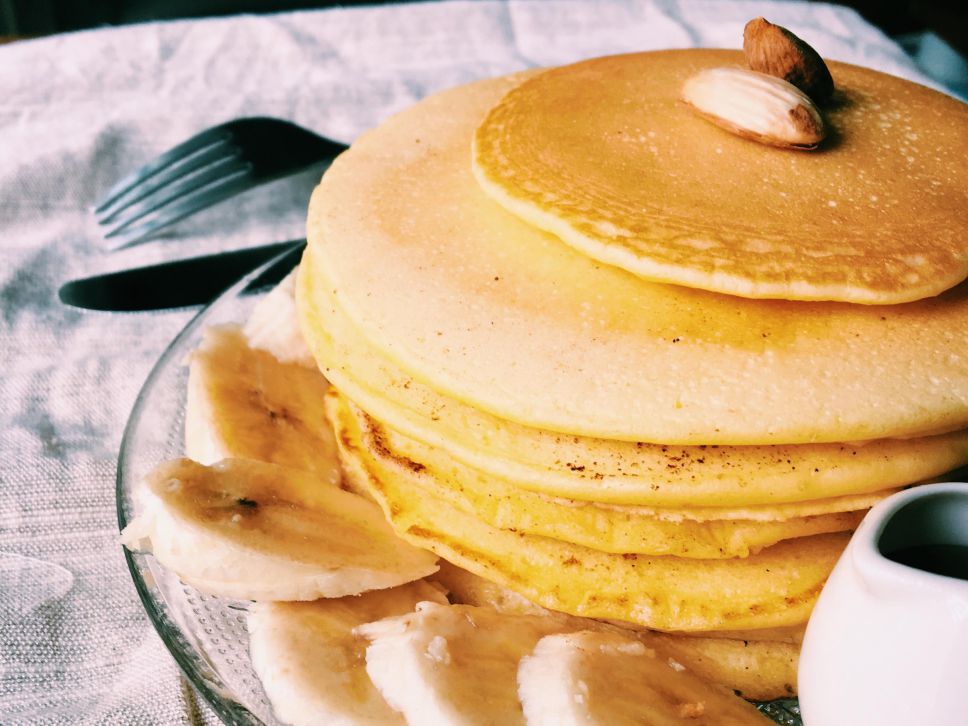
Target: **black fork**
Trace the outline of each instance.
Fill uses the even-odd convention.
[[[318,135],[288,121],[265,117],[239,119],[208,129],[167,151],[114,185],[94,211],[98,223],[105,228],[110,249],[118,249],[146,239],[159,230],[193,213],[266,182],[295,173],[316,163],[332,159],[347,147],[343,144]]]

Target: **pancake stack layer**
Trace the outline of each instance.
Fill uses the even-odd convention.
[[[866,509],[893,491],[968,463],[968,288],[960,282],[968,272],[968,194],[962,155],[968,147],[968,111],[959,103],[913,84],[860,68],[831,64],[840,99],[827,113],[836,136],[816,153],[779,150],[733,136],[691,115],[676,99],[684,80],[702,68],[739,63],[739,55],[724,51],[673,51],[612,57],[470,84],[429,98],[364,136],[328,170],[310,205],[308,249],[299,273],[297,294],[302,331],[318,364],[337,389],[326,402],[352,482],[376,499],[400,536],[552,610],[660,630],[770,640],[775,629],[802,627],[830,570]]]

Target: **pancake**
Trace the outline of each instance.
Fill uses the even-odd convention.
[[[514,591],[538,605],[576,616],[616,620],[660,630],[692,631],[758,629],[804,624],[825,580],[849,539],[847,534],[826,534],[785,541],[743,559],[709,560],[610,554],[554,540],[495,529],[442,501],[428,496],[419,482],[424,475],[418,464],[411,465],[369,450],[349,447],[338,435],[340,453],[348,475],[380,504],[400,538],[429,550],[460,567]]]
[[[751,700],[767,700],[795,695],[796,671],[803,628],[754,631],[736,631],[732,633],[690,634],[649,632],[646,642],[655,642],[693,672],[711,682],[720,684]],[[541,614],[549,611],[526,600],[516,593],[441,560],[441,569],[430,578],[447,589],[452,602],[491,607],[501,612],[513,614]],[[597,624],[592,621],[587,621],[590,628]]]
[[[734,51],[680,50],[598,58],[546,71],[511,91],[490,111],[475,135],[474,170],[483,189],[504,208],[598,260],[649,279],[747,297],[896,304],[936,295],[968,277],[968,166],[963,162],[968,143],[968,106],[942,93],[872,70],[839,63],[829,64],[839,93],[825,115],[836,136],[814,153],[788,153],[726,133],[701,119],[679,100],[685,80],[704,68],[745,65],[742,54]]]
[[[657,633],[652,636],[663,649],[701,678],[727,686],[744,698],[761,701],[795,696],[797,692],[797,671],[800,649],[799,645],[781,642],[733,639],[677,636],[670,634]]]
[[[565,434],[669,444],[742,445],[836,442],[926,435],[968,427],[968,368],[961,352],[968,349],[968,284],[934,298],[890,307],[745,299],[646,281],[621,269],[598,263],[514,217],[481,192],[467,161],[473,132],[489,109],[527,76],[515,76],[463,86],[426,99],[360,138],[328,171],[313,196],[308,221],[312,281],[307,291],[321,308],[330,293],[371,346],[421,384],[504,419]]]
[[[346,447],[364,449],[409,465],[419,466],[422,473],[418,485],[432,498],[449,504],[497,529],[555,539],[610,553],[632,553],[706,559],[745,557],[782,540],[825,533],[851,531],[858,525],[866,511],[827,514],[789,519],[782,522],[761,522],[746,520],[725,520],[699,523],[691,521],[672,522],[630,509],[603,507],[588,502],[554,501],[449,461],[447,456],[383,427],[335,391],[327,393],[327,414]]]
[[[542,613],[548,611],[510,590],[460,568],[442,559],[439,570],[427,579],[440,585],[447,590],[450,601],[494,608],[502,612],[517,613]],[[669,632],[665,634],[675,637],[706,638],[726,639],[784,643],[799,646],[802,642],[805,629],[804,625],[790,627],[770,628],[753,630],[705,631],[701,633],[681,633]],[[604,621],[623,628],[630,625],[609,621]],[[642,630],[633,626],[633,630]]]
[[[410,438],[436,448],[470,466],[526,489],[552,496],[614,504],[666,507],[754,507],[871,494],[933,477],[968,461],[968,430],[912,440],[882,440],[857,444],[827,444],[735,447],[683,446],[673,447],[581,437],[569,437],[504,420],[438,393],[405,373],[357,332],[330,294],[313,293],[314,252],[309,251],[299,274],[298,288],[304,336],[326,376],[373,417]]]

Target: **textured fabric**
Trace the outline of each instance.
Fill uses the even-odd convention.
[[[744,21],[762,14],[809,39],[825,55],[919,78],[902,51],[851,11],[822,4],[653,0],[536,1],[489,0],[337,10],[147,25],[79,33],[0,47],[0,556],[0,723],[176,724],[216,721],[184,681],[142,612],[119,548],[114,501],[115,461],[125,420],[148,369],[191,314],[186,311],[133,314],[83,312],[59,305],[55,291],[66,279],[192,254],[302,236],[304,211],[317,170],[253,191],[181,223],[160,240],[107,255],[88,211],[116,178],[197,131],[233,117],[264,114],[286,118],[344,141],[430,92],[476,78],[612,52],[699,45],[739,47]]]

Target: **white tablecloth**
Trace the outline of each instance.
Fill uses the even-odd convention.
[[[916,70],[900,49],[851,11],[824,4],[655,0],[485,0],[360,8],[146,25],[71,34],[0,47],[0,588],[0,723],[166,724],[215,722],[213,715],[182,678],[142,611],[119,548],[114,503],[115,458],[127,414],[152,363],[191,314],[185,311],[133,314],[84,312],[59,305],[55,290],[66,279],[195,253],[302,236],[304,211],[316,171],[254,191],[184,222],[159,241],[106,255],[88,210],[116,178],[196,131],[234,117],[262,114],[286,118],[345,141],[430,92],[476,78],[612,52],[691,46],[740,47],[744,22],[761,14],[808,39],[824,56],[864,64],[917,79]]]

